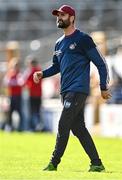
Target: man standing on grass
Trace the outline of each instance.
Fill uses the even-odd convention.
[[[94,143],[88,131],[85,126],[84,117],[84,108],[86,99],[89,93],[90,79],[90,61],[92,61],[96,66],[99,72],[100,78],[100,82],[101,96],[105,99],[109,99],[111,96],[108,89],[108,83],[109,79],[108,76],[108,72],[106,63],[104,59],[98,51],[95,44],[90,36],[76,29],[74,24],[75,18],[75,10],[71,7],[67,5],[63,5],[57,10],[53,10],[52,14],[57,17],[57,27],[63,29],[64,35],[58,39],[55,46],[55,50],[53,58],[53,62],[52,66],[47,69],[43,71],[39,71],[34,73],[33,79],[37,84],[41,78],[44,78],[52,76],[60,72],[61,76],[61,94],[63,102],[63,110],[59,121],[57,138],[55,148],[50,161],[48,165],[44,170],[48,171],[52,171],[57,170],[57,167],[60,162],[66,148],[69,137],[70,129],[73,133],[79,140],[85,151],[88,155],[91,161],[91,163],[89,171],[95,171],[100,172],[105,170],[105,169],[99,156]]]

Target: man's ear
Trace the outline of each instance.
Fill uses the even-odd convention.
[[[73,24],[75,20],[75,17],[74,16],[70,16],[70,19]]]

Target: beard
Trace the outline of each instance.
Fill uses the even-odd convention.
[[[64,21],[62,20],[58,20],[57,23],[57,27],[60,28],[64,29],[70,26],[71,23],[70,23],[69,19],[68,19]]]

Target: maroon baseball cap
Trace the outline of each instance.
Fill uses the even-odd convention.
[[[67,5],[64,5],[62,6],[58,9],[53,10],[52,13],[54,16],[58,16],[59,11],[60,12],[69,14],[71,16],[75,16],[75,11],[72,7]]]

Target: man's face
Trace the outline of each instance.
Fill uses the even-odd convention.
[[[70,18],[69,14],[59,12],[57,18],[57,27],[60,28],[64,29],[70,26],[71,25]]]

